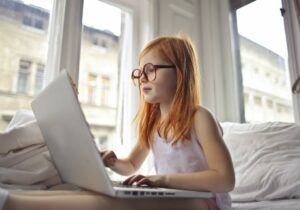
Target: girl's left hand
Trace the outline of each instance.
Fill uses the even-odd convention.
[[[137,186],[146,185],[152,187],[166,187],[165,184],[165,176],[161,175],[144,176],[142,175],[134,175],[128,178],[124,181],[123,182],[124,185],[132,185],[136,183]]]

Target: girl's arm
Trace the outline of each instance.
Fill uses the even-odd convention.
[[[208,164],[209,169],[208,170],[190,173],[176,173],[164,175],[145,176],[139,175],[130,177],[123,182],[126,184],[130,184],[137,183],[137,185],[142,185],[144,184],[159,187],[164,187],[200,191],[223,192],[229,192],[234,188],[235,180],[234,170],[229,152],[222,138],[222,130],[221,128],[211,114],[205,108],[199,107],[195,115],[194,122],[195,130]]]
[[[169,187],[176,188],[195,190],[206,190],[214,192],[226,192],[230,191],[234,188],[235,182],[235,176],[232,161],[228,150],[226,146],[222,137],[222,131],[219,126],[217,122],[209,111],[202,107],[199,107],[195,115],[194,121],[194,125],[196,132],[198,138],[201,145],[209,167],[209,169],[205,171],[190,173],[183,173],[169,174],[164,177],[164,184]]]
[[[107,166],[117,173],[121,174],[122,175],[127,176],[132,174],[138,170],[146,158],[150,150],[146,148],[137,143],[127,158],[119,159],[115,156],[115,154],[111,151],[103,155],[102,157],[105,163],[108,162]]]

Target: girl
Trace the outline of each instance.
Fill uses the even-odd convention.
[[[136,118],[138,127],[138,141],[128,158],[118,159],[113,151],[100,152],[104,163],[114,171],[123,175],[133,174],[142,164],[150,150],[154,155],[155,167],[157,175],[149,176],[137,175],[129,177],[124,183],[130,185],[134,184],[183,189],[215,192],[215,197],[211,199],[133,199],[120,199],[85,191],[42,191],[10,192],[7,197],[7,192],[0,190],[0,207],[4,204],[3,209],[27,209],[36,210],[43,209],[47,210],[58,209],[84,209],[97,210],[101,209],[124,210],[142,209],[147,210],[155,209],[160,210],[164,209],[180,210],[184,209],[197,210],[219,209],[224,210],[231,209],[230,198],[227,193],[233,189],[235,178],[230,155],[223,141],[221,129],[209,111],[199,105],[199,92],[198,69],[195,52],[191,43],[187,38],[167,37],[160,37],[150,42],[142,51],[139,58],[139,69],[132,71],[132,78],[139,88],[141,97],[141,106]]]
[[[157,174],[152,176],[134,175],[125,180],[123,184],[147,185],[157,187],[166,187],[199,191],[210,191],[215,193],[215,197],[198,203],[200,209],[231,209],[231,201],[228,192],[234,188],[235,178],[231,157],[222,138],[222,129],[209,111],[200,105],[199,98],[199,82],[198,78],[199,72],[195,50],[190,40],[185,37],[170,37],[166,36],[156,38],[147,44],[141,52],[139,58],[139,68],[132,71],[132,80],[139,88],[141,101],[139,110],[135,119],[138,126],[138,142],[128,157],[124,159],[118,159],[113,151],[102,151],[101,155],[105,165],[121,175],[130,175],[138,170],[150,151],[153,153],[155,169]]]

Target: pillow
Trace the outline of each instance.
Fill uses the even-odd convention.
[[[49,153],[38,125],[31,111],[23,110],[18,110],[4,132],[0,132],[0,188],[13,189],[22,189],[26,190],[46,189],[55,185],[61,184],[61,181],[56,169],[53,164]]]
[[[38,125],[34,116],[32,112],[28,110],[18,110],[15,114],[7,127],[4,132],[0,133],[0,155],[7,155],[10,151],[15,150],[19,150],[27,147],[33,145],[41,144],[45,144],[44,140]]]
[[[32,121],[36,121],[36,120],[32,111],[23,109],[18,109],[15,114],[5,130],[7,132],[17,127],[24,126],[24,124],[25,124]]]
[[[236,185],[234,190],[230,193],[233,201],[240,202],[258,201],[287,198],[300,198],[300,125],[293,123],[269,122],[270,123],[250,124],[226,123],[221,124],[224,131],[224,140],[231,154],[236,176]]]

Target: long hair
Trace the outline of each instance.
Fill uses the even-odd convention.
[[[141,145],[150,148],[154,137],[155,130],[164,130],[162,136],[166,138],[170,130],[173,138],[172,144],[174,144],[181,140],[190,139],[191,135],[190,132],[193,126],[195,110],[200,103],[200,91],[199,70],[196,51],[190,39],[186,36],[180,36],[161,36],[149,42],[142,50],[139,56],[138,63],[140,64],[141,58],[151,50],[156,50],[166,61],[175,66],[177,76],[176,91],[173,99],[168,117],[164,122],[160,122],[161,112],[160,114],[159,104],[152,104],[145,101],[139,87],[140,97],[140,107],[134,119],[135,122],[137,122],[138,136]]]

